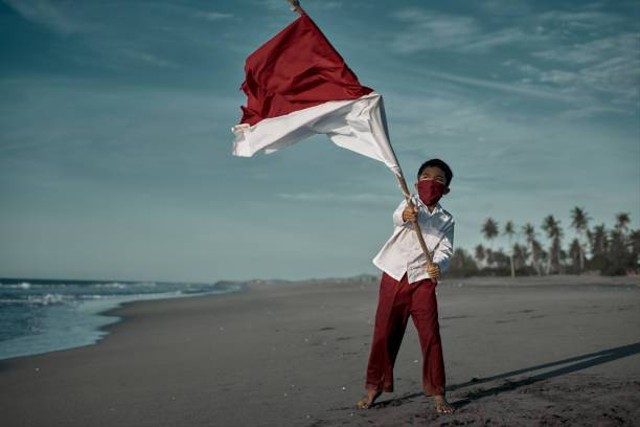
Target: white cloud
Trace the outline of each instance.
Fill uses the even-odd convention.
[[[284,0],[259,0],[255,3],[272,10],[286,12],[290,5]],[[342,7],[343,3],[339,1],[322,0],[310,3],[309,8],[314,10],[321,9],[334,9]],[[305,1],[301,2],[301,7],[306,8]]]
[[[145,64],[157,67],[166,68],[177,68],[180,66],[173,62],[155,55],[155,54],[138,49],[134,48],[124,47],[114,50],[119,53],[122,57],[127,58],[127,62],[131,63],[130,59],[131,60],[138,63]]]
[[[495,47],[502,46],[527,43],[532,43],[543,37],[535,33],[527,33],[519,28],[507,28],[505,29],[477,36],[477,38],[459,46],[460,51],[465,52],[476,52],[480,53],[488,51]]]
[[[636,33],[623,33],[612,36],[596,39],[581,43],[555,43],[546,49],[532,53],[533,57],[579,66],[600,61],[615,56],[630,57],[637,56],[638,47],[640,42],[640,36]]]
[[[539,15],[538,20],[542,22],[546,27],[557,28],[573,31],[580,30],[589,30],[600,29],[604,27],[614,25],[625,19],[616,15],[594,11],[561,11],[555,10]]]
[[[478,2],[480,7],[493,16],[500,15],[515,16],[528,14],[531,10],[531,4],[526,0],[485,0],[481,2]]]
[[[549,82],[557,84],[567,84],[575,82],[578,77],[577,73],[570,72],[559,70],[552,70],[550,71],[546,71],[541,73],[540,80],[542,82]]]
[[[404,53],[411,53],[424,50],[458,48],[477,36],[480,32],[475,22],[471,17],[448,15],[417,9],[405,9],[394,13],[394,17],[405,25],[402,31],[398,33],[392,43],[394,50]]]
[[[281,199],[299,202],[326,203],[332,203],[381,204],[385,205],[398,200],[398,197],[387,196],[379,194],[368,193],[352,194],[342,194],[323,192],[319,192],[317,193],[281,193],[276,196]]]
[[[538,98],[555,100],[569,102],[573,100],[571,96],[554,91],[543,87],[527,85],[515,83],[504,83],[500,81],[490,80],[439,72],[426,70],[420,71],[426,76],[434,77],[450,81],[467,85],[496,90],[501,92]]]
[[[85,23],[77,20],[72,17],[68,10],[63,11],[61,7],[48,0],[2,0],[8,5],[21,15],[24,18],[30,21],[44,26],[57,32],[68,34],[86,30],[89,26]]]
[[[213,11],[199,11],[195,13],[196,18],[197,17],[203,18],[210,21],[216,21],[228,19],[232,18],[235,16],[233,14],[217,12]]]
[[[392,44],[393,49],[401,53],[412,53],[420,51],[439,50],[450,50],[467,53],[483,53],[500,46],[529,45],[546,40],[546,36],[533,29],[513,27],[491,30],[486,30],[477,19],[469,16],[444,14],[420,9],[405,9],[393,14],[395,18],[403,23],[403,29],[395,34]]]
[[[533,56],[555,63],[553,69],[540,72],[538,80],[543,83],[551,83],[565,88],[590,100],[592,108],[583,111],[611,111],[611,104],[625,105],[632,111],[637,111],[640,94],[638,83],[640,76],[640,58],[637,53],[640,42],[639,34],[623,33],[618,35],[607,37],[569,46],[562,46],[554,47],[544,51],[534,53]]]
[[[468,86],[496,90],[506,94],[520,95],[564,102],[567,113],[579,111],[578,115],[620,112],[637,113],[640,94],[640,59],[639,53],[640,35],[634,29],[638,26],[625,16],[601,12],[599,4],[583,5],[580,9],[567,11],[555,10],[539,14],[520,14],[527,8],[520,2],[512,13],[518,16],[502,27],[480,15],[469,16],[445,14],[415,8],[401,10],[392,15],[404,25],[391,38],[391,50],[401,54],[412,54],[431,50],[452,57],[451,63],[455,63],[454,54],[485,54],[503,47],[501,53],[512,57],[502,62],[513,74],[504,74],[482,60],[477,64],[493,79],[479,78],[480,73],[472,72],[467,75],[421,70],[422,75]],[[495,1],[481,7],[489,12],[499,7],[504,2]]]

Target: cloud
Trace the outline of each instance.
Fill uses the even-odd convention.
[[[533,52],[532,56],[538,58],[551,61],[565,63],[570,65],[581,66],[599,61],[614,56],[630,57],[636,52],[640,41],[640,36],[636,33],[623,33],[620,34],[588,41],[568,44],[564,43],[555,44],[550,46],[544,50]]]
[[[533,33],[527,33],[523,30],[519,28],[505,28],[507,29],[500,30],[482,35],[479,34],[475,40],[468,40],[468,42],[461,45],[457,48],[462,52],[474,52],[481,53],[486,52],[496,47],[513,45],[518,44],[530,44],[542,39],[540,35]]]
[[[623,17],[617,15],[601,12],[587,10],[585,11],[563,11],[555,10],[540,14],[537,18],[541,25],[565,31],[570,31],[597,30],[607,26],[614,25],[624,21]]]
[[[577,73],[570,72],[559,70],[552,70],[550,71],[546,71],[541,73],[539,81],[544,82],[549,82],[557,84],[567,84],[575,82],[578,77]]]
[[[317,193],[281,193],[277,195],[280,199],[299,202],[324,203],[340,203],[373,204],[380,204],[387,205],[391,202],[397,202],[398,197],[385,196],[385,195],[369,193],[351,194],[341,194],[325,192],[319,192]]]
[[[479,2],[479,6],[487,13],[493,16],[519,16],[531,13],[531,4],[526,0],[486,0]]]
[[[238,43],[229,43],[231,37],[237,38],[228,22],[232,22],[235,15],[224,10],[212,10],[194,4],[190,5],[170,0],[160,0],[152,2],[130,2],[124,8],[113,2],[58,2],[47,0],[5,0],[21,17],[53,31],[57,37],[51,37],[51,46],[44,54],[49,55],[48,62],[64,68],[70,65],[86,67],[92,72],[99,70],[128,72],[136,69],[153,68],[165,69],[192,66],[190,70],[197,70],[197,65],[202,65],[202,58],[212,58],[220,50],[230,51],[236,48]]]
[[[143,50],[130,47],[122,47],[115,50],[121,57],[126,58],[128,63],[135,62],[135,63],[144,64],[164,68],[179,68],[180,65],[166,59],[160,57],[152,53],[143,51]]]
[[[60,33],[69,34],[83,31],[88,29],[88,25],[73,18],[66,10],[64,11],[59,6],[48,0],[2,0],[8,5],[21,15],[24,18],[30,21],[43,26]]]
[[[393,14],[393,17],[402,23],[402,30],[393,35],[392,48],[399,53],[414,53],[420,51],[453,51],[465,53],[484,53],[501,46],[530,45],[545,40],[546,36],[542,35],[526,26],[524,28],[510,27],[487,30],[479,19],[471,16],[446,14],[414,8],[415,9],[404,9]]]
[[[405,9],[394,13],[393,16],[403,24],[403,30],[396,34],[391,46],[400,53],[411,53],[425,50],[458,48],[477,36],[480,31],[472,17],[448,15],[417,9]]]
[[[271,10],[276,11],[280,11],[284,13],[291,6],[284,0],[258,0],[256,3]],[[343,2],[340,1],[322,0],[310,3],[309,9],[317,10],[322,9],[334,9],[343,7]],[[302,1],[301,6],[306,9],[306,4]]]
[[[624,105],[632,111],[637,110],[640,91],[638,84],[640,77],[640,58],[637,54],[637,48],[640,44],[640,38],[638,34],[625,33],[617,35],[575,44],[571,46],[562,45],[531,54],[533,57],[540,58],[554,64],[554,68],[547,70],[540,70],[538,77],[539,82],[552,84],[564,88],[566,92],[576,93],[587,99],[593,104],[602,104],[607,108],[591,109],[589,111],[600,111],[609,110],[612,104]]]
[[[391,34],[391,49],[405,58],[420,52],[435,52],[439,63],[449,69],[470,61],[460,54],[494,54],[494,58],[509,58],[500,62],[502,70],[481,57],[476,61],[477,69],[469,73],[435,71],[430,64],[418,71],[423,75],[457,84],[498,91],[505,94],[560,101],[567,114],[574,117],[612,113],[637,114],[639,106],[640,57],[637,53],[640,40],[637,23],[624,15],[600,11],[601,4],[584,5],[574,10],[554,10],[542,13],[519,13],[527,10],[526,4],[520,2],[509,14],[514,15],[508,21],[481,13],[473,15],[452,15],[415,8],[396,11],[392,16],[404,25]],[[500,8],[504,1],[494,1],[479,8],[487,13]],[[481,78],[484,73],[493,78]]]
[[[211,21],[218,21],[233,18],[234,16],[233,14],[217,12],[215,11],[197,11],[195,14],[196,17],[202,18]]]
[[[517,95],[568,102],[574,100],[571,96],[556,92],[545,88],[516,83],[505,83],[498,81],[458,75],[454,74],[427,70],[421,70],[424,75],[466,85],[496,90],[506,93]]]

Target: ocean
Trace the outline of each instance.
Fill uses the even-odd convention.
[[[174,298],[211,294],[224,294],[241,291],[242,285],[225,282],[209,283],[134,282],[128,281],[96,281],[21,279],[0,279],[0,360],[16,357],[43,353],[94,344],[103,338],[107,333],[103,328],[120,320],[117,316],[108,316],[103,313],[126,302],[142,300]]]

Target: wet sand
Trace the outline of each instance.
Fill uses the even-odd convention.
[[[361,397],[377,296],[378,281],[325,282],[285,284],[254,284],[239,294],[131,303],[112,312],[125,320],[109,327],[110,334],[97,345],[40,355],[0,361],[0,425],[5,426],[291,426],[540,425],[634,425],[640,418],[640,282],[639,278],[554,277],[511,280],[507,278],[446,280],[437,287],[449,399],[457,409],[453,416],[437,416],[430,400],[421,394],[419,342],[411,321],[397,360],[395,393],[383,395],[375,408],[357,412],[353,404]]]

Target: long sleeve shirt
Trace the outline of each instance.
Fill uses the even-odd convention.
[[[407,205],[406,199],[398,206],[393,215],[394,232],[373,260],[374,265],[395,279],[399,281],[406,272],[409,284],[430,277],[425,268],[427,260],[418,240],[413,223],[403,221],[402,214]],[[453,252],[454,220],[452,215],[437,204],[431,213],[419,198],[414,196],[413,201],[414,205],[419,208],[418,221],[427,247],[432,255],[433,262],[438,264],[442,273],[447,270]]]

